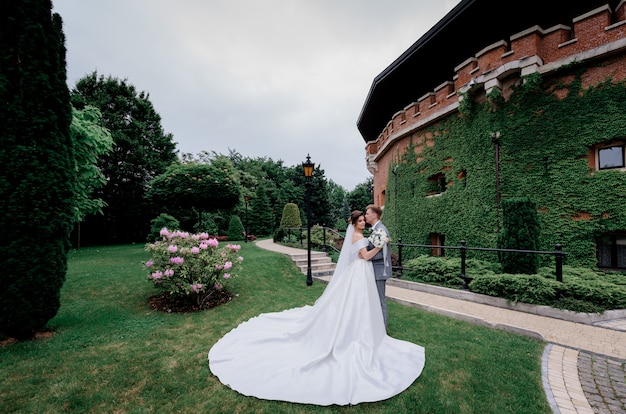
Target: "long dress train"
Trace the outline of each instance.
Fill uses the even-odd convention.
[[[371,262],[358,258],[358,251],[368,243],[365,238],[342,250],[338,266],[330,283],[314,304],[278,312],[262,314],[244,322],[221,338],[211,349],[208,356],[211,371],[221,382],[242,394],[270,400],[279,400],[320,405],[343,405],[384,400],[404,391],[421,374],[425,361],[424,347],[390,337],[386,333]],[[346,253],[350,254],[343,267],[339,265]]]

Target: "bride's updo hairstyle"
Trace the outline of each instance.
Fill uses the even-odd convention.
[[[349,221],[353,226],[356,226],[357,220],[358,222],[359,217],[363,216],[365,214],[361,211],[359,210],[355,210],[351,213]]]

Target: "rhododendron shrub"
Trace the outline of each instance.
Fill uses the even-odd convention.
[[[240,271],[243,258],[239,255],[240,245],[228,244],[220,248],[219,243],[215,238],[211,238],[205,233],[195,234],[179,231],[173,231],[163,228],[160,232],[161,239],[146,245],[146,250],[152,254],[152,260],[145,262],[148,272],[148,280],[153,282],[158,289],[164,292],[168,292],[173,300],[183,300],[201,306],[217,292],[222,290],[226,283]]]

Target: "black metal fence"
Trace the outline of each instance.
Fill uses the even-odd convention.
[[[553,255],[555,258],[555,266],[556,280],[562,282],[563,270],[562,272],[563,260],[567,253],[562,251],[562,245],[557,243],[554,251],[541,251],[517,249],[479,248],[481,247],[467,247],[465,240],[462,240],[460,246],[443,246],[433,245],[403,244],[399,238],[397,243],[389,243],[393,246],[397,246],[398,256],[398,263],[395,268],[397,272],[398,277],[401,277],[403,270],[407,270],[402,265],[402,257],[403,249],[408,247],[413,248],[433,249],[452,250],[460,250],[461,264],[461,273],[459,277],[463,280],[463,285],[466,290],[473,277],[467,275],[466,268],[467,251],[505,252],[544,255]]]
[[[402,277],[402,272],[409,269],[402,266],[403,256],[403,250],[407,248],[429,249],[453,250],[460,250],[461,266],[461,273],[459,276],[463,281],[464,288],[468,289],[473,277],[467,275],[466,260],[468,251],[502,252],[544,255],[552,255],[555,259],[555,265],[556,281],[563,282],[563,260],[567,253],[562,251],[562,244],[556,243],[554,251],[544,251],[490,248],[472,247],[468,247],[465,240],[461,240],[461,246],[420,245],[422,244],[403,244],[400,238],[397,243],[390,243],[390,246],[396,246],[398,254],[397,264],[392,267],[396,272],[397,277]],[[344,235],[337,231],[323,226],[323,234],[322,238],[323,242],[319,247],[325,252],[331,249],[337,252],[340,252],[340,247],[326,242],[332,238],[326,236],[331,234],[343,239]],[[303,232],[307,228],[283,228],[288,235],[294,234],[298,234],[299,243],[304,246]]]
[[[321,227],[322,231],[322,243],[315,246],[325,252],[332,250],[339,253],[341,248],[341,243],[338,247],[335,243],[328,243],[332,240],[334,240],[333,235],[342,240],[342,243],[345,236],[342,232],[326,227]],[[306,227],[292,228],[282,227],[289,240],[293,236],[297,237],[298,243],[305,249],[305,235],[307,230]]]

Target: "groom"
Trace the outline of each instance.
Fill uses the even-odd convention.
[[[380,301],[386,329],[387,326],[387,306],[385,294],[386,286],[386,280],[392,276],[392,269],[390,251],[386,245],[382,250],[377,253],[371,260],[372,262]],[[389,232],[380,220],[382,214],[382,210],[379,206],[373,205],[369,205],[366,209],[365,217],[366,223],[372,227],[372,230],[380,228],[389,236]],[[374,247],[371,241],[367,249],[371,251]]]

